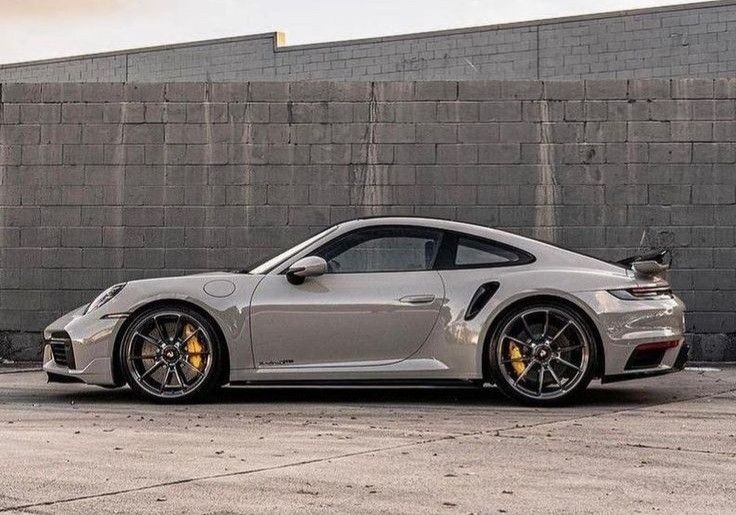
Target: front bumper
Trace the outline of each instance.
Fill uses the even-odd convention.
[[[124,320],[119,318],[111,319],[100,318],[93,313],[84,315],[84,306],[63,316],[48,326],[44,332],[43,370],[48,374],[50,381],[75,381],[104,386],[115,386],[116,382],[113,372],[113,357],[115,336]]]

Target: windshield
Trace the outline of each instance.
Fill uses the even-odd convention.
[[[322,238],[336,230],[340,225],[335,225],[315,235],[301,243],[295,246],[290,248],[274,257],[273,257],[249,270],[247,273],[254,275],[266,274],[283,262],[300,252]]]

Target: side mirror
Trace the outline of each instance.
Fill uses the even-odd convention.
[[[323,258],[316,256],[309,256],[298,260],[289,267],[286,273],[287,280],[293,284],[302,284],[307,277],[313,277],[322,275],[327,272],[327,263]]]

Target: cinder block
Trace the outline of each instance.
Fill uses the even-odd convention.
[[[379,81],[373,83],[373,98],[378,101],[406,101],[413,100],[415,95],[414,90],[415,84],[412,82],[401,82]]]
[[[690,163],[692,158],[692,146],[688,143],[649,143],[649,163]]]
[[[163,102],[165,98],[166,85],[162,83],[151,83],[138,82],[134,83],[126,83],[123,87],[123,99],[127,102]]]
[[[636,99],[665,99],[670,97],[670,79],[633,79],[629,81],[629,97]]]
[[[627,98],[628,92],[628,84],[626,80],[585,80],[585,95],[586,99],[594,100],[613,99],[623,99]]]
[[[475,102],[439,102],[437,105],[437,122],[475,122],[479,121],[479,103]]]
[[[404,145],[396,145],[394,149],[394,161],[398,164],[432,164],[436,162],[436,145],[432,144],[406,144]]]
[[[379,143],[413,143],[415,139],[415,128],[413,124],[405,123],[394,123],[390,124],[380,123],[374,125],[372,128],[373,141]]]
[[[584,98],[585,84],[583,81],[544,81],[544,91],[543,98],[550,100],[574,100]]]
[[[90,82],[81,84],[81,97],[83,102],[121,102],[124,98],[124,87],[123,83]]]
[[[13,145],[15,144],[30,145],[38,144],[40,140],[40,125],[0,125],[0,142],[5,145]]]
[[[420,81],[415,83],[415,100],[425,101],[456,100],[458,97],[458,82],[454,81]]]
[[[448,134],[448,138],[454,138],[450,141],[455,141],[455,137],[459,143],[494,143],[499,142],[501,131],[498,123],[474,123],[470,124],[461,124],[457,125],[457,137],[454,130]],[[445,126],[439,124],[437,131],[441,130],[440,127],[444,128]],[[450,129],[454,129],[454,126],[449,126]],[[416,129],[420,131],[420,125]]]
[[[695,99],[704,98],[714,98],[714,79],[698,79],[686,78],[684,79],[676,79],[672,80],[672,97],[675,98]]]
[[[690,203],[691,190],[690,186],[684,185],[656,184],[648,186],[649,198],[649,203],[655,205],[681,205]]]
[[[438,164],[448,163],[457,164],[472,164],[478,162],[478,146],[471,144],[441,144],[437,146],[437,153],[436,158]]]
[[[115,124],[87,124],[82,126],[82,142],[86,144],[113,144],[122,143],[123,133],[123,125]]]
[[[696,185],[692,186],[692,204],[712,205],[731,204],[736,203],[736,193],[734,185]]]
[[[58,83],[49,83],[41,84],[41,102],[82,102],[82,85],[79,83],[70,83],[60,82]]]
[[[657,122],[653,121],[649,122],[633,121],[628,123],[628,140],[633,142],[640,141],[667,141],[670,137],[670,123],[666,122]]]
[[[202,102],[207,100],[207,89],[205,83],[178,82],[171,82],[166,84],[165,85],[165,100],[169,102]]]
[[[499,124],[500,132],[499,140],[504,143],[525,142],[530,142],[532,143],[541,141],[541,125],[537,123],[520,122],[516,123],[503,123]]]
[[[671,137],[673,141],[711,141],[713,138],[713,122],[709,121],[672,121],[670,124]]]
[[[501,97],[501,86],[500,81],[481,81],[465,80],[459,82],[458,97],[459,100],[482,100],[497,99]]]
[[[508,99],[531,100],[537,100],[542,98],[544,86],[542,81],[536,80],[506,80],[501,83],[501,98]]]
[[[25,103],[40,102],[42,99],[42,89],[41,84],[33,83],[23,84],[25,83],[3,83],[1,90],[3,103]]]
[[[134,144],[138,143],[143,144],[149,144],[164,143],[164,124],[141,124],[131,125],[127,124],[124,126],[123,143],[130,144]]]
[[[286,82],[249,82],[249,101],[255,102],[276,101],[280,101],[285,102],[289,100],[289,93],[290,83]]]
[[[520,163],[520,144],[501,143],[503,144],[495,144],[479,145],[478,154],[478,163],[499,164],[503,164]]]
[[[82,248],[100,246],[102,242],[102,231],[100,227],[63,227],[61,234],[61,244],[65,247],[84,247]]]
[[[714,84],[714,97],[718,99],[732,99],[736,98],[736,78],[716,78]]]

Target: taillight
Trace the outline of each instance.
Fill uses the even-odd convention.
[[[625,289],[609,290],[610,293],[620,299],[625,300],[645,300],[652,299],[671,298],[673,295],[669,285],[661,285],[663,286],[638,287]]]

